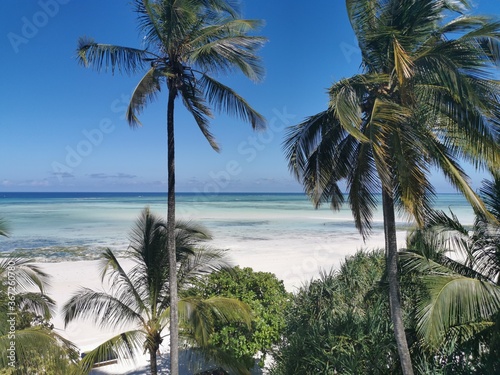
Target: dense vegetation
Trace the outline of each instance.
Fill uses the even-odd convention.
[[[358,230],[365,239],[370,234],[373,212],[377,205],[376,195],[381,194],[384,228],[390,313],[402,369],[405,375],[413,375],[413,366],[404,324],[398,272],[398,250],[395,213],[399,210],[423,227],[427,213],[431,209],[434,192],[430,177],[435,168],[440,170],[451,185],[467,199],[475,210],[491,220],[491,216],[471,186],[470,181],[461,164],[465,159],[478,169],[498,171],[500,167],[500,146],[498,142],[500,111],[499,96],[500,82],[494,79],[494,73],[500,63],[500,23],[493,17],[468,15],[472,2],[465,0],[346,0],[347,12],[362,54],[361,73],[334,83],[329,88],[329,102],[327,108],[291,128],[285,139],[285,150],[290,168],[316,206],[327,202],[337,211],[346,200],[340,183],[346,183],[347,198]]]
[[[382,251],[369,252],[360,252],[347,258],[338,271],[323,273],[319,279],[313,280],[294,295],[291,308],[286,313],[286,326],[281,343],[277,347],[273,357],[275,361],[270,371],[271,375],[306,374],[402,374],[390,320],[384,255]],[[419,318],[428,302],[434,285],[420,275],[409,271],[402,274],[402,299],[406,314],[404,319],[415,372],[419,374],[451,374],[473,375],[498,373],[500,366],[498,347],[500,340],[500,331],[498,327],[500,306],[498,296],[496,298],[496,310],[483,318],[470,321],[462,321],[460,325],[449,327],[442,333],[443,339],[437,347],[422,333]],[[459,301],[451,299],[447,309],[454,310],[453,305]],[[433,316],[438,322],[441,316]]]
[[[222,351],[228,356],[235,358],[247,364],[249,369],[254,366],[256,355],[260,360],[259,365],[263,366],[266,355],[280,339],[285,325],[284,315],[287,310],[291,296],[285,289],[282,281],[278,280],[274,274],[263,272],[255,272],[250,268],[235,267],[231,269],[212,273],[200,280],[196,287],[187,292],[205,299],[216,296],[221,296],[238,299],[248,304],[254,316],[250,327],[238,323],[226,324],[218,326],[211,338],[212,345]]]
[[[102,255],[102,279],[108,278],[110,288],[109,292],[81,288],[63,307],[65,324],[78,319],[90,319],[102,327],[111,327],[122,331],[87,353],[80,364],[84,371],[90,371],[93,364],[108,359],[111,355],[132,358],[144,350],[150,354],[150,375],[157,375],[157,354],[165,336],[169,323],[170,301],[169,264],[167,223],[146,208],[137,220],[131,234],[127,255],[134,263],[132,268],[126,271],[111,250],[107,249]],[[187,296],[178,302],[183,337],[192,345],[200,349],[207,358],[215,358],[237,369],[243,367],[231,358],[222,359],[210,344],[210,339],[218,325],[234,322],[249,325],[251,316],[248,306],[235,299],[217,296],[204,299],[194,296]],[[185,223],[177,222],[175,227],[176,269],[178,276],[178,287],[181,292],[191,286],[201,276],[225,266],[224,252],[207,246],[205,242],[211,238],[206,229],[194,223]]]
[[[274,358],[276,362],[271,373],[275,375],[298,374],[380,374],[395,373],[397,354],[388,316],[388,301],[381,284],[385,268],[383,252],[363,253],[359,252],[344,263],[338,272],[323,273],[320,279],[314,280],[299,290],[293,299],[292,307],[287,310],[286,319],[287,323],[283,340],[276,351]]]
[[[50,322],[55,306],[54,302],[46,293],[47,283],[50,277],[28,260],[12,257],[3,259],[0,263],[0,344],[0,374],[7,375],[42,374],[53,375],[62,374],[77,374],[78,351],[76,347],[55,332]]]

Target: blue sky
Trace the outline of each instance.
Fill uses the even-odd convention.
[[[132,6],[128,0],[1,0],[0,7],[1,90],[0,133],[0,191],[166,191],[166,98],[165,93],[139,117],[144,127],[133,130],[129,128],[123,117],[129,95],[141,77],[96,72],[78,65],[74,55],[79,36],[90,36],[98,42],[141,47],[141,40]],[[261,52],[266,70],[265,80],[257,85],[240,76],[218,77],[246,98],[269,122],[268,132],[254,133],[249,125],[223,116],[216,116],[211,128],[222,148],[221,154],[212,150],[178,101],[176,114],[177,190],[187,192],[278,192],[301,191],[301,187],[289,174],[281,146],[286,127],[298,123],[305,117],[323,110],[327,104],[326,89],[335,81],[359,72],[360,54],[346,16],[344,1],[318,0],[308,2],[284,0],[246,0],[244,4],[244,18],[264,19],[266,23],[260,34],[270,39]],[[500,0],[476,0],[475,13],[500,14]],[[433,180],[438,191],[450,191],[443,179],[438,174]],[[476,187],[485,175],[470,172]]]

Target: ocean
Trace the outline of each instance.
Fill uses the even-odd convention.
[[[363,242],[354,225],[350,209],[346,205],[338,212],[331,211],[327,204],[316,211],[306,196],[299,193],[232,193],[212,194],[179,193],[177,197],[177,218],[199,222],[208,228],[213,236],[212,246],[223,248],[235,253],[238,260],[248,254],[271,259],[279,252],[302,252],[306,254],[317,253],[342,244],[346,253],[362,247],[379,246],[383,243],[383,233],[381,209],[376,211],[373,222],[373,234],[367,242]],[[10,234],[9,238],[0,238],[0,255],[6,255],[13,252],[43,262],[91,259],[99,258],[101,251],[108,247],[120,254],[128,248],[128,232],[143,208],[149,206],[153,212],[164,215],[166,211],[166,193],[0,193],[0,218],[7,220]],[[434,207],[447,211],[451,208],[464,224],[473,224],[473,212],[463,197],[457,194],[439,194]],[[406,231],[411,225],[399,217],[398,222],[400,245]],[[341,247],[335,251],[343,253]]]

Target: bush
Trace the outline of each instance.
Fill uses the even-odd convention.
[[[217,332],[211,339],[214,346],[224,351],[226,355],[246,363],[248,368],[253,367],[256,354],[261,353],[260,363],[262,367],[266,355],[271,349],[273,345],[279,341],[285,325],[285,315],[291,296],[285,289],[282,281],[278,280],[274,274],[262,272],[255,272],[250,268],[235,267],[230,270],[225,270],[213,273],[204,277],[196,286],[189,290],[189,294],[205,298],[216,296],[235,298],[247,303],[251,308],[254,315],[250,331],[244,324],[229,324],[218,327]]]
[[[397,353],[390,322],[387,297],[380,284],[385,268],[384,254],[378,251],[370,253],[359,252],[346,260],[338,272],[323,273],[319,279],[312,281],[304,287],[294,296],[292,305],[286,316],[287,324],[282,341],[274,355],[275,362],[270,372],[275,375],[302,374],[397,374]]]

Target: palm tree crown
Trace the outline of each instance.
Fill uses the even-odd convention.
[[[135,0],[135,5],[140,28],[144,34],[146,48],[141,49],[95,43],[91,38],[80,38],[77,51],[79,60],[85,67],[90,66],[99,71],[109,69],[126,73],[133,73],[146,70],[145,74],[134,90],[127,112],[127,120],[131,126],[140,125],[137,115],[144,109],[147,103],[154,100],[164,84],[173,92],[175,97],[180,96],[185,106],[193,116],[200,129],[215,150],[219,149],[209,129],[209,119],[214,116],[208,105],[212,105],[214,109],[236,115],[249,122],[255,128],[262,128],[265,120],[240,96],[227,86],[213,78],[214,74],[239,70],[252,80],[257,81],[263,77],[263,70],[255,51],[263,45],[265,38],[247,35],[248,32],[260,26],[261,22],[254,20],[243,20],[238,18],[238,10],[222,1],[159,1]]]
[[[476,209],[485,212],[484,206],[470,187],[467,176],[459,164],[459,160],[466,160],[478,168],[490,166],[498,167],[500,151],[497,141],[500,113],[499,95],[500,83],[493,79],[492,69],[500,62],[500,22],[490,17],[461,15],[450,19],[450,14],[462,11],[469,1],[422,0],[394,0],[388,1],[346,0],[348,12],[362,52],[363,73],[337,82],[330,89],[330,103],[328,109],[308,119],[290,130],[285,144],[290,167],[317,204],[328,201],[336,208],[345,201],[337,183],[346,179],[350,193],[348,197],[358,229],[365,235],[369,235],[372,212],[376,205],[373,193],[379,191],[381,186],[389,188],[398,206],[422,224],[433,190],[428,176],[434,167],[440,169],[454,187],[461,191]]]
[[[372,216],[377,204],[377,193],[382,193],[391,314],[404,374],[413,373],[403,325],[399,291],[395,213],[396,208],[423,226],[434,192],[429,177],[433,169],[441,170],[450,183],[467,198],[475,210],[491,218],[482,201],[470,186],[468,177],[459,162],[465,159],[477,168],[499,169],[500,161],[500,148],[497,142],[500,122],[500,82],[493,79],[493,68],[500,63],[500,22],[490,17],[464,15],[470,1],[464,0],[346,0],[348,14],[362,52],[362,73],[333,84],[329,91],[330,100],[328,108],[290,129],[284,144],[290,168],[317,206],[328,201],[333,209],[338,209],[345,200],[338,183],[343,180],[347,182],[348,200],[358,229],[364,238],[370,234]]]

